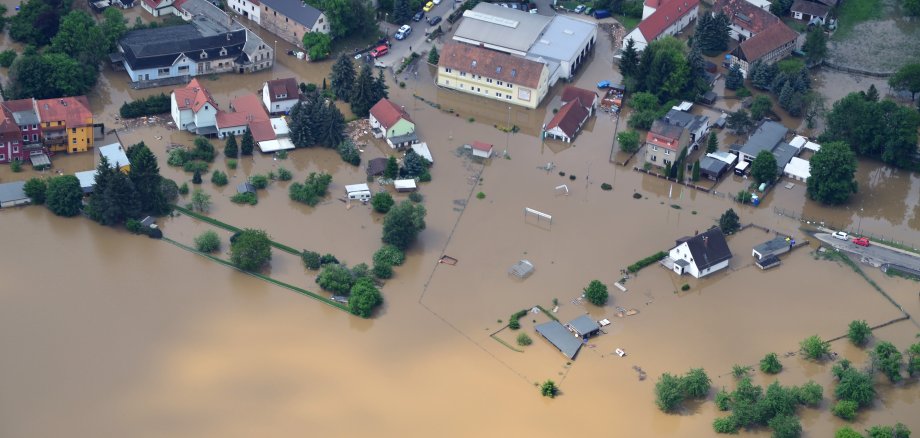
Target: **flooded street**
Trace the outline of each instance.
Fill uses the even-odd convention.
[[[777,214],[775,209],[920,244],[920,183],[917,176],[860,162],[859,192],[847,208],[828,209],[804,200],[804,185],[775,189],[758,209],[656,179],[609,162],[616,120],[601,112],[571,144],[540,141],[540,129],[557,107],[563,84],[556,85],[538,110],[526,110],[433,87],[433,68],[422,65],[401,89],[388,73],[391,99],[406,108],[433,153],[432,182],[419,185],[428,214],[420,239],[381,290],[386,300],[373,319],[363,320],[171,245],[77,218],[58,218],[40,206],[0,210],[0,272],[5,273],[0,307],[0,437],[190,436],[203,437],[300,436],[543,436],[583,434],[692,437],[712,436],[712,419],[722,415],[711,402],[689,403],[682,415],[664,415],[654,405],[653,386],[661,372],[683,373],[693,366],[706,368],[714,388],[733,388],[732,364],[755,365],[767,352],[779,353],[785,368],[777,377],[785,386],[815,380],[823,386],[825,398],[819,409],[800,409],[805,437],[828,437],[844,423],[832,415],[832,363],[814,364],[794,355],[800,340],[815,333],[826,339],[843,335],[850,320],[863,319],[876,326],[903,314],[848,266],[815,258],[816,242],[785,256],[781,267],[764,272],[754,266],[750,248],[773,236],[752,227],[728,239],[734,255],[729,269],[699,281],[652,265],[626,281],[626,293],[612,286],[625,266],[674,244],[674,239],[710,228],[727,208],[735,208],[742,220],[807,240],[800,222]],[[260,228],[285,245],[333,254],[350,265],[369,263],[380,242],[382,216],[367,206],[341,203],[345,185],[366,181],[364,168],[344,164],[334,150],[313,148],[293,150],[285,161],[261,154],[242,158],[232,171],[220,153],[210,168],[227,172],[231,183],[217,188],[206,174],[201,188],[213,197],[210,216],[235,226]],[[548,316],[531,313],[521,319],[521,330],[535,341],[520,354],[491,338],[512,313],[538,305],[550,310],[559,301],[558,319],[567,320],[585,313],[613,322],[570,362],[532,329]],[[237,183],[281,167],[292,171],[297,182],[318,171],[334,175],[329,197],[313,208],[289,200],[287,182],[272,182],[253,207],[229,202]],[[259,89],[264,80],[294,75],[302,82],[321,83],[330,63],[308,64],[282,54],[274,71],[244,76],[230,74],[202,82],[224,108],[233,97]],[[918,431],[916,384],[893,386],[878,378],[879,399],[858,417],[857,429],[900,421]],[[158,156],[162,175],[183,184],[192,175],[165,163],[169,143],[192,145],[193,136],[153,123],[110,135],[128,145],[144,140]],[[107,129],[117,128],[117,108],[126,99],[170,90],[131,90],[124,75],[106,71],[90,100]],[[267,276],[325,295],[297,257],[275,250]],[[915,317],[919,315],[918,284],[862,265],[865,273]],[[594,59],[576,79],[584,89],[603,79],[613,79],[609,40],[600,35]],[[209,226],[182,214],[158,220],[166,237],[188,245]],[[913,319],[887,326],[875,334],[905,350],[920,329]],[[610,303],[600,308],[574,301],[592,278],[610,285]],[[93,154],[54,157],[55,168],[66,173],[93,168]],[[476,140],[494,144],[498,156],[484,163],[471,160],[461,146]],[[843,340],[832,343],[833,351],[862,365],[868,354]],[[362,162],[391,154],[390,148],[366,138]],[[531,277],[522,281],[506,273],[521,258],[537,267]],[[560,384],[560,398],[541,398],[535,384],[548,379]],[[28,178],[32,169],[14,175],[3,165],[0,182]],[[523,215],[526,207],[552,215],[552,224]],[[616,318],[616,306],[639,310],[639,315]],[[506,329],[495,336],[513,345],[517,333]],[[510,121],[522,130],[512,135],[497,129]],[[459,260],[455,267],[437,262],[444,253]],[[773,380],[758,372],[754,382],[765,386]],[[226,252],[230,233],[217,229]],[[623,359],[612,353],[617,347],[629,352]],[[649,373],[639,381],[634,365]],[[766,438],[768,430],[743,433]]]

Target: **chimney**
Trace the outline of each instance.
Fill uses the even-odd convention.
[[[704,247],[708,249],[708,236],[703,236],[702,241],[703,239]]]

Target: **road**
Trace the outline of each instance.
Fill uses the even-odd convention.
[[[831,234],[825,233],[818,233],[814,236],[835,249],[843,250],[857,255],[865,262],[873,266],[880,266],[884,264],[889,264],[910,269],[916,271],[920,272],[920,256],[902,251],[889,248],[885,246],[873,243],[869,247],[865,247],[857,245],[850,240],[846,241],[834,238]]]

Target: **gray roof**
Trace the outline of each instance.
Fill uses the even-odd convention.
[[[28,199],[23,190],[26,181],[16,181],[7,183],[0,184],[0,203],[4,203],[14,201],[19,201],[24,199]]]
[[[417,143],[418,139],[417,135],[414,131],[403,135],[388,137],[388,140],[394,144],[413,143]]]
[[[778,143],[783,140],[788,132],[788,128],[778,122],[770,121],[766,121],[761,124],[742,147],[739,152],[752,156],[756,156],[760,152],[765,150],[772,152]]]
[[[556,321],[551,321],[545,323],[539,324],[535,326],[535,330],[561,351],[563,355],[570,359],[574,359],[582,345],[582,341],[567,329],[560,323]]]
[[[686,242],[694,262],[699,270],[703,270],[733,257],[724,236],[719,227],[714,227],[706,231],[695,236],[687,238],[683,238],[677,241],[678,245]]]
[[[678,110],[672,109],[665,115],[664,120],[671,124],[684,127],[691,132],[695,132],[708,121],[708,116],[696,115]]]
[[[94,189],[95,185],[95,178],[98,170],[89,170],[87,171],[82,171],[74,173],[80,183],[81,188],[84,193],[92,193]]]
[[[684,268],[688,267],[690,264],[689,262],[683,259],[677,259],[676,261],[675,259],[675,264],[680,266]]]
[[[700,159],[700,169],[701,171],[716,175],[722,172],[728,165],[726,162],[707,156]]]
[[[240,193],[256,193],[256,189],[255,188],[252,184],[248,182],[240,183],[237,187],[237,192]]]
[[[785,165],[789,163],[793,157],[797,155],[799,151],[798,149],[792,146],[787,143],[783,142],[776,146],[777,147],[773,150],[773,154],[776,160],[777,167],[779,168],[781,173],[785,166]]]
[[[778,236],[773,239],[763,243],[757,245],[752,248],[760,254],[768,254],[780,249],[783,249],[789,246],[789,242],[787,242],[785,237],[781,236]]]
[[[586,43],[596,32],[597,24],[557,14],[550,22],[542,34],[534,41],[528,52],[528,57],[533,56],[557,60],[563,60],[567,61],[577,56]]]
[[[384,173],[388,163],[388,158],[375,158],[368,161],[367,166],[367,174],[371,176],[376,176]]]
[[[600,328],[596,321],[595,321],[587,315],[581,315],[568,323],[569,326],[576,331],[579,335],[589,335],[594,332],[598,331]]]
[[[36,154],[30,154],[30,160],[33,167],[44,166],[50,166],[51,164],[50,158],[46,154],[42,153]]]
[[[553,18],[539,14],[533,14],[488,3],[480,3],[471,10],[465,12],[455,33],[453,39],[460,41],[468,40],[495,46],[494,48],[504,48],[519,52],[526,53]]]
[[[124,53],[125,60],[134,70],[141,69],[171,66],[180,55],[184,54],[192,60],[197,62],[202,51],[206,53],[209,60],[230,58],[234,58],[243,53],[243,46],[246,41],[246,30],[242,29],[222,35],[206,36],[193,24],[128,31],[119,43]],[[220,56],[220,49],[226,49],[227,55]]]
[[[33,108],[28,110],[18,111],[11,111],[12,114],[17,124],[21,126],[30,125],[36,125],[40,123],[40,121],[37,113]]]
[[[262,0],[261,3],[279,12],[292,20],[311,29],[316,23],[322,12],[314,7],[307,4],[300,0]]]

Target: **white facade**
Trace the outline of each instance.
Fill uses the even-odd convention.
[[[172,118],[178,130],[190,130],[189,128],[200,128],[216,126],[216,121],[217,109],[209,103],[204,103],[197,113],[190,108],[186,108],[180,109],[174,91],[171,95],[171,112]]]
[[[629,39],[633,39],[635,49],[638,51],[642,51],[647,47],[648,43],[639,28],[637,27],[630,32],[623,40],[623,45],[622,49],[625,50]]]
[[[685,273],[689,274],[696,278],[701,278],[712,273],[728,267],[730,260],[725,260],[710,267],[702,270],[699,269],[694,261],[688,245],[685,241],[669,251],[669,257],[675,261],[674,268],[674,272],[681,275]],[[678,259],[687,262],[687,266],[684,267],[677,263]]]
[[[793,157],[789,163],[784,166],[783,174],[787,177],[796,180],[804,182],[810,177],[810,162],[806,160],[797,157]]]
[[[262,100],[265,107],[270,114],[286,113],[290,111],[293,106],[299,101],[299,96],[288,96],[282,97],[276,96],[274,102],[271,101],[272,96],[270,94],[268,87],[268,82],[264,82],[262,90]]]
[[[252,2],[247,0],[228,0],[228,5],[235,13],[251,20],[260,25],[260,7]]]
[[[190,108],[184,109],[179,109],[174,91],[171,95],[171,113],[172,119],[176,127],[181,130],[194,121],[194,114]]]
[[[177,11],[173,5],[173,0],[165,0],[157,2],[155,7],[151,6],[148,2],[141,0],[140,3],[141,7],[153,16],[155,17],[164,16],[172,14],[177,14]]]

